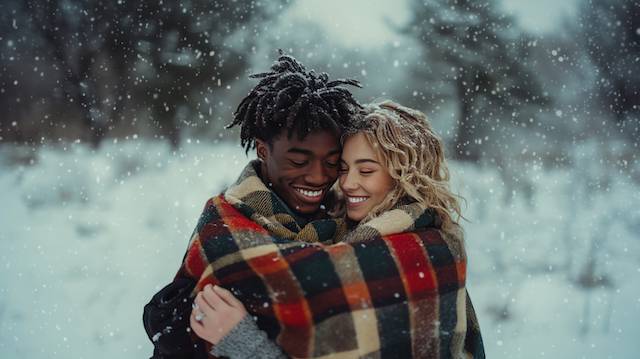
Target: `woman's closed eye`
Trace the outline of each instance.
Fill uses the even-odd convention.
[[[369,175],[374,173],[377,172],[378,169],[373,166],[358,166],[358,172],[362,175]]]

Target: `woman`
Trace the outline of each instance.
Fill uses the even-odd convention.
[[[460,228],[457,222],[461,215],[458,199],[448,188],[449,176],[441,140],[436,136],[423,114],[390,101],[369,105],[354,128],[348,130],[343,137],[343,150],[340,166],[339,186],[345,201],[346,215],[351,231],[342,241],[354,243],[367,243],[368,238],[388,236],[399,233],[420,233],[437,227],[442,238],[441,244],[446,244],[447,253],[459,260],[460,265],[456,264],[457,271],[464,283],[465,257]],[[394,356],[428,357],[439,351],[446,350],[453,358],[463,353],[475,357],[485,357],[475,313],[463,286],[446,295],[441,295],[436,305],[440,306],[440,313],[449,312],[456,313],[450,318],[428,319],[433,311],[434,303],[418,298],[419,287],[424,293],[429,291],[417,284],[405,284],[407,300],[413,300],[411,310],[417,314],[410,319],[412,341],[406,355],[395,352]],[[198,336],[214,345],[212,354],[231,358],[254,357],[284,357],[283,352],[255,324],[241,302],[227,290],[217,286],[206,285],[196,297],[191,317],[191,327]],[[423,271],[406,272],[403,281],[419,283],[425,278]],[[449,319],[450,330],[433,331],[434,321],[445,323]],[[445,291],[444,282],[434,270],[437,285],[428,290]],[[403,252],[397,258],[412,258],[408,263],[416,259]],[[454,327],[459,334],[451,336]],[[435,250],[429,255],[434,259]],[[426,237],[434,235],[432,230]],[[376,289],[369,286],[369,292]],[[444,327],[448,324],[437,324]]]

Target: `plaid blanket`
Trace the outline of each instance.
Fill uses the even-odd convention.
[[[368,223],[359,226],[339,243],[330,244],[334,238],[347,234],[342,220],[323,219],[300,226],[284,204],[258,178],[252,166],[248,166],[236,184],[224,193],[208,201],[193,236],[178,275],[199,279],[194,294],[208,283],[218,284],[231,290],[257,320],[257,324],[292,357],[373,358],[441,358],[484,357],[483,345],[474,311],[465,289],[466,260],[461,236],[443,234],[433,213],[414,204],[400,206]]]

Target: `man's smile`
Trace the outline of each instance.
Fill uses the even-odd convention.
[[[299,198],[301,198],[304,202],[311,203],[316,203],[321,201],[324,197],[325,189],[311,189],[293,186],[292,186]]]

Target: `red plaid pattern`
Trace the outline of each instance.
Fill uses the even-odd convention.
[[[357,358],[366,357],[414,357],[419,358],[484,357],[481,337],[473,309],[465,290],[466,258],[451,247],[452,238],[445,240],[441,231],[434,227],[416,228],[410,232],[369,238],[365,241],[327,245],[277,238],[250,219],[221,195],[209,200],[192,238],[179,275],[200,279],[194,294],[208,283],[219,284],[231,290],[243,302],[250,313],[258,318],[257,324],[292,357],[308,358],[313,357]],[[462,246],[461,239],[453,239],[457,245]]]

